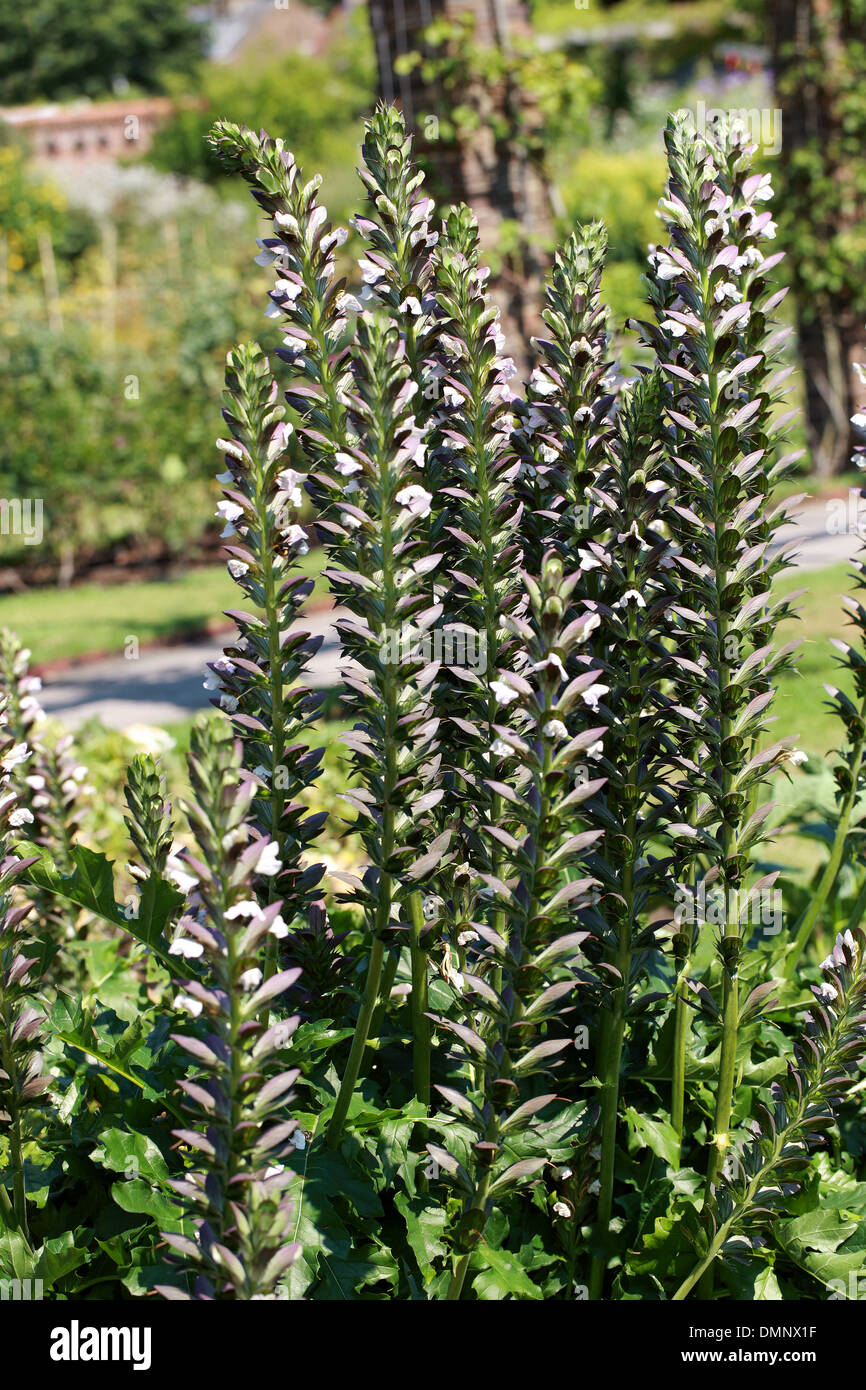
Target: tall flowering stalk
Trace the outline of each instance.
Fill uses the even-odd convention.
[[[430,226],[436,205],[424,190],[424,175],[412,159],[412,139],[407,133],[403,115],[394,106],[380,105],[365,125],[361,167],[357,171],[369,198],[366,212],[353,218],[353,225],[366,243],[360,265],[366,301],[388,317],[400,336],[412,382],[417,386],[413,399],[413,414],[419,437],[417,463],[423,468],[430,449],[430,427],[444,370],[436,355],[439,342],[438,306],[434,292],[432,253],[440,237]],[[420,889],[406,895],[406,914],[411,926],[409,944],[412,983],[413,1067],[416,1097],[425,1104],[429,1104],[430,1032],[426,1015],[428,983],[428,927]],[[430,553],[426,560],[432,604],[439,561],[432,539],[436,502],[431,510],[421,506],[415,533]],[[399,953],[392,950],[383,970],[379,1004],[371,1024],[371,1035],[378,1035],[398,966]]]
[[[696,850],[706,854],[726,908],[717,948],[721,978],[722,1047],[707,1179],[708,1195],[717,1180],[728,1146],[740,1019],[739,976],[743,938],[738,895],[748,869],[750,852],[761,842],[766,806],[754,811],[757,789],[773,767],[789,755],[787,740],[755,753],[772,690],[772,677],[789,662],[791,647],[775,651],[763,641],[768,623],[777,622],[787,611],[786,601],[769,599],[767,548],[775,525],[765,510],[769,442],[762,414],[766,353],[746,355],[741,330],[752,319],[765,325],[774,298],[760,280],[752,298],[730,278],[733,264],[747,249],[772,235],[769,215],[752,209],[746,189],[748,158],[725,159],[726,136],[697,138],[680,115],[670,119],[665,135],[670,171],[668,195],[661,203],[671,244],[653,255],[649,294],[659,322],[641,326],[671,382],[671,479],[678,497],[671,510],[674,538],[683,550],[678,562],[688,579],[689,601],[677,608],[681,620],[678,662],[682,704],[690,713],[695,740],[680,761],[686,778],[682,828]],[[733,239],[730,220],[736,217],[742,226]]]
[[[13,1197],[10,1211],[6,1189],[0,1185],[0,1202],[7,1220],[11,1217],[26,1241],[28,1233],[24,1160],[25,1129],[28,1113],[40,1104],[50,1082],[42,1070],[42,1017],[35,1005],[39,951],[27,919],[32,906],[14,903],[11,890],[32,859],[24,860],[15,856],[13,826],[18,799],[11,780],[20,763],[20,744],[16,744],[6,724],[6,697],[0,697],[0,1134],[6,1138],[13,1183]]]
[[[266,357],[257,343],[240,346],[227,356],[225,418],[230,434],[219,443],[226,460],[220,511],[226,522],[224,533],[230,573],[243,593],[249,607],[230,611],[240,636],[212,666],[208,683],[221,687],[215,702],[231,716],[243,744],[245,768],[256,778],[258,790],[250,814],[260,833],[272,837],[283,867],[268,885],[268,894],[289,904],[293,915],[305,914],[324,870],[307,859],[308,847],[327,819],[327,812],[309,814],[301,798],[316,777],[323,750],[310,750],[303,738],[317,700],[302,683],[308,661],[322,641],[297,628],[297,619],[313,586],[299,571],[298,560],[308,551],[307,535],[296,518],[301,499],[301,475],[285,464],[291,434]],[[274,943],[269,970],[277,969],[278,953]]]
[[[128,770],[124,794],[128,810],[124,818],[136,856],[129,869],[136,879],[145,880],[152,875],[163,877],[171,850],[173,826],[171,803],[166,799],[165,777],[160,774],[154,758],[150,755],[135,754]]]
[[[599,600],[588,602],[590,634],[585,661],[600,669],[598,713],[608,727],[594,751],[593,769],[606,778],[590,809],[604,833],[603,845],[589,862],[603,889],[594,917],[612,982],[598,1049],[601,1114],[598,1239],[606,1242],[611,1217],[621,1074],[627,1025],[640,965],[655,946],[653,929],[646,925],[650,900],[668,887],[669,864],[654,853],[675,810],[674,795],[666,785],[676,718],[665,690],[671,681],[670,608],[675,596],[670,578],[672,559],[664,527],[668,494],[666,435],[661,427],[665,387],[663,375],[658,370],[638,378],[622,398],[605,465],[591,491],[597,511],[596,531],[607,543],[592,542],[584,563],[596,560]],[[606,1259],[599,1253],[593,1260],[589,1297],[600,1298]]]
[[[741,1151],[731,1151],[726,1173],[713,1192],[705,1210],[705,1249],[693,1269],[673,1295],[673,1301],[684,1301],[717,1259],[728,1254],[741,1256],[763,1243],[761,1236],[793,1190],[792,1185],[805,1176],[812,1149],[835,1120],[834,1109],[849,1088],[866,1049],[866,940],[859,928],[838,935],[832,952],[822,964],[822,983],[811,987],[815,1002],[805,1020],[784,1080],[772,1082],[770,1103],[761,1105],[756,1119],[751,1123],[752,1141]]]
[[[438,507],[435,525],[436,544],[446,551],[441,627],[443,642],[457,647],[450,660],[447,646],[433,697],[450,735],[442,741],[449,796],[443,823],[455,831],[464,865],[498,872],[503,849],[478,834],[482,819],[498,822],[502,797],[487,785],[498,776],[503,756],[511,756],[498,740],[494,729],[501,716],[501,679],[515,644],[507,623],[518,604],[517,568],[521,554],[517,534],[520,510],[513,488],[517,467],[511,444],[514,396],[508,384],[515,372],[512,360],[502,355],[505,344],[498,324],[499,314],[485,290],[489,271],[481,266],[477,222],[469,209],[460,205],[447,214],[436,254],[436,288],[441,317],[441,395],[436,409],[428,470]],[[453,884],[443,882],[444,900],[453,904]],[[459,959],[463,954],[458,932],[451,943]],[[462,641],[467,659],[458,659]]]
[[[511,1163],[507,1158],[508,1141],[524,1141],[538,1126],[537,1115],[554,1096],[537,1094],[520,1103],[519,1082],[544,1072],[571,1042],[568,1036],[551,1036],[548,1025],[565,1011],[579,983],[575,965],[587,933],[570,930],[595,880],[572,876],[600,832],[571,833],[575,812],[599,785],[575,783],[574,763],[603,730],[594,727],[571,739],[564,718],[576,702],[583,702],[597,672],[567,682],[564,664],[587,619],[562,626],[576,574],[565,578],[558,555],[545,556],[539,580],[524,576],[528,600],[527,616],[510,619],[529,659],[525,674],[503,673],[503,683],[511,693],[509,724],[497,725],[497,735],[511,748],[516,768],[499,822],[486,824],[482,832],[507,849],[508,862],[503,879],[481,871],[477,876],[486,891],[475,896],[477,918],[470,925],[479,942],[458,982],[487,1024],[481,1028],[439,1017],[436,1024],[457,1040],[462,1088],[437,1087],[448,1107],[472,1132],[471,1166],[467,1169],[448,1149],[428,1144],[429,1152],[463,1193],[463,1210],[447,1300],[460,1299],[473,1252],[481,1238],[494,1200],[546,1166],[541,1136],[534,1156]],[[505,930],[483,921],[478,910],[489,893]],[[447,1138],[448,1120],[441,1126]]]
[[[243,771],[241,746],[224,722],[210,720],[193,726],[188,769],[194,799],[184,807],[196,839],[197,855],[188,855],[188,866],[195,879],[194,911],[182,918],[170,953],[193,964],[194,976],[182,982],[175,1006],[199,1023],[174,1037],[201,1073],[181,1082],[192,1124],[174,1134],[195,1153],[198,1167],[173,1183],[196,1236],[170,1233],[164,1236],[194,1279],[191,1297],[249,1299],[272,1296],[281,1277],[297,1256],[298,1247],[291,1239],[292,1204],[286,1192],[291,1175],[280,1161],[290,1151],[297,1123],[286,1115],[298,1071],[282,1069],[278,1055],[287,1047],[298,1018],[271,1018],[275,1003],[299,976],[297,969],[264,975],[269,962],[268,942],[286,935],[280,900],[262,906],[254,894],[255,882],[278,876],[281,867],[273,839],[256,835],[249,818],[257,792],[256,782]],[[189,1293],[167,1285],[160,1290],[168,1298],[189,1298]]]
[[[0,632],[0,692],[6,696],[7,727],[18,748],[11,781],[19,798],[10,818],[10,829],[16,831],[19,839],[34,842],[49,854],[54,865],[63,875],[73,872],[73,849],[78,840],[85,804],[87,769],[79,760],[72,735],[64,733],[50,739],[45,737],[45,715],[37,697],[42,681],[30,671],[30,655],[13,632],[4,628]],[[50,894],[34,886],[28,890],[33,901],[40,942],[42,970],[47,969],[73,933],[67,913]]]
[[[581,558],[581,550],[596,533],[599,516],[590,491],[606,458],[612,402],[608,353],[607,310],[601,300],[600,288],[608,236],[600,222],[576,228],[557,252],[545,289],[545,306],[542,313],[549,335],[536,341],[540,362],[530,378],[525,404],[521,401],[519,427],[515,440],[521,462],[518,489],[523,505],[521,532],[526,564],[537,569],[544,550],[553,544],[564,556]]]
[[[402,642],[402,625],[411,624],[422,631],[434,618],[425,581],[430,562],[416,536],[429,507],[430,495],[417,480],[420,442],[412,407],[414,389],[400,336],[388,322],[365,317],[359,322],[351,401],[352,444],[338,454],[333,470],[318,469],[314,481],[322,500],[321,527],[332,558],[343,566],[327,570],[336,600],[352,614],[337,625],[352,671],[346,676],[347,702],[358,720],[346,740],[361,785],[345,796],[358,813],[358,826],[371,867],[355,886],[357,899],[364,905],[371,944],[364,996],[347,1067],[326,1136],[331,1147],[339,1143],[377,1001],[387,939],[399,920],[400,884],[412,879],[425,814],[441,799],[434,743],[438,725],[431,710],[422,657]]]

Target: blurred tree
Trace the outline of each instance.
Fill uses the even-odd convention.
[[[806,392],[808,433],[816,470],[825,475],[842,471],[850,461],[853,444],[850,422],[856,404],[853,364],[864,359],[866,309],[866,0],[768,0],[767,13],[782,121],[781,175],[778,198],[780,239],[789,254],[788,271],[797,298],[797,321]]]
[[[538,138],[539,113],[527,87],[521,80],[520,41],[530,35],[529,7],[524,0],[371,0],[369,8],[378,64],[380,96],[386,101],[397,100],[416,136],[416,152],[434,176],[433,190],[451,202],[468,202],[476,213],[484,252],[501,251],[500,273],[492,286],[512,354],[526,357],[529,337],[540,330],[540,285],[546,250],[553,240],[550,195],[543,160],[538,157],[544,142]],[[541,64],[555,61],[546,54]],[[509,254],[501,255],[503,241]]]
[[[204,53],[206,26],[189,18],[186,0],[69,0],[61,5],[54,0],[0,0],[0,105],[24,104],[42,99],[59,100],[83,96],[99,97],[128,84],[149,91],[161,90],[166,73],[175,72],[187,75]]]
[[[342,213],[345,200],[356,196],[356,181],[351,172],[357,148],[357,122],[373,103],[375,82],[373,59],[366,26],[350,27],[334,36],[325,58],[292,53],[259,61],[254,57],[234,66],[210,64],[203,70],[199,104],[178,107],[173,118],[158,130],[147,160],[159,168],[208,182],[226,179],[225,167],[213,154],[205,138],[217,117],[228,116],[255,129],[264,128],[283,136],[301,164],[336,173],[347,187],[329,188],[329,205],[336,216]]]

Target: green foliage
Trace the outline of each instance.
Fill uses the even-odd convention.
[[[248,183],[269,224],[257,262],[273,274],[269,311],[281,328],[292,428],[265,351],[250,343],[228,354],[220,483],[230,574],[243,595],[237,634],[206,680],[222,713],[195,723],[177,825],[154,757],[125,769],[128,899],[121,908],[113,862],[86,842],[99,821],[79,797],[73,744],[48,740],[25,657],[11,633],[0,634],[0,1156],[0,1268],[12,1277],[45,1277],[59,1296],[398,1301],[636,1299],[825,1297],[862,1266],[866,1148],[862,808],[863,711],[845,692],[829,691],[844,737],[833,797],[815,775],[774,812],[764,794],[795,762],[786,743],[765,741],[776,676],[793,658],[771,631],[790,603],[769,590],[786,557],[770,547],[781,518],[769,494],[791,463],[768,446],[784,427],[774,310],[768,180],[751,171],[752,148],[727,126],[697,138],[678,117],[668,123],[664,245],[652,250],[642,335],[654,365],[621,388],[609,372],[600,224],[577,227],[551,268],[538,366],[518,397],[468,208],[452,209],[437,229],[399,112],[383,107],[369,120],[362,150],[364,308],[337,275],[344,238],[282,140],[221,120],[212,145]],[[314,645],[295,625],[310,587],[298,562],[309,542],[298,512],[302,484],[313,501],[346,652],[347,768],[316,752],[331,738],[303,684]],[[320,763],[328,798],[342,797],[363,862],[357,875],[316,863],[325,816],[309,813]],[[766,862],[772,830],[785,819],[824,847],[829,865],[804,886]],[[841,646],[842,663],[862,705],[866,610],[851,602],[856,641]],[[32,898],[52,904],[47,951],[36,951],[28,922]],[[484,637],[484,662],[460,659],[444,639],[466,631]]]
[[[0,103],[7,105],[112,94],[120,81],[148,91],[162,90],[167,73],[187,74],[204,52],[205,28],[190,17],[182,0],[81,0],[59,8],[48,0],[33,0],[24,7],[13,0],[1,0],[0,25],[4,38],[0,65]]]
[[[373,58],[368,36],[356,22],[347,37],[334,44],[326,59],[293,53],[257,62],[250,57],[242,68],[212,65],[203,73],[201,102],[181,107],[157,133],[148,158],[158,167],[209,182],[224,177],[226,171],[205,140],[216,118],[228,110],[255,128],[262,125],[286,128],[300,157],[328,170],[341,171],[354,154],[354,124],[371,103],[374,79]]]

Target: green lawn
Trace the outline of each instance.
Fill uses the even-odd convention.
[[[225,608],[244,607],[242,595],[222,564],[200,568],[163,580],[104,586],[86,584],[65,590],[47,589],[0,598],[0,626],[12,627],[31,652],[35,664],[93,653],[122,652],[125,640],[133,634],[141,645],[202,630],[208,622],[218,619]],[[303,560],[307,573],[317,574],[322,553],[313,551]]]
[[[824,682],[845,687],[829,639],[834,637],[847,639],[848,625],[839,595],[852,592],[848,565],[841,564],[819,571],[788,575],[778,586],[780,591],[807,590],[796,602],[801,618],[780,625],[775,635],[778,643],[801,639],[802,644],[797,657],[797,671],[780,679],[778,696],[773,708],[778,720],[772,727],[772,740],[794,734],[799,735],[799,747],[805,751],[825,755],[837,746],[843,731],[838,721],[825,706]]]
[[[134,634],[142,644],[201,629],[228,607],[242,606],[242,597],[221,564],[191,571],[176,578],[106,587],[84,585],[63,591],[47,590],[0,598],[0,626],[12,626],[32,652],[35,663],[96,652],[122,651],[125,638]],[[806,591],[798,601],[802,619],[779,626],[777,640],[804,639],[798,661],[798,673],[785,676],[780,683],[773,737],[800,734],[800,748],[823,755],[835,748],[839,735],[838,724],[824,707],[823,683],[839,679],[828,639],[845,635],[846,625],[838,594],[850,590],[847,566],[840,565],[821,571],[786,576],[779,589],[789,591],[803,587]],[[304,561],[310,573],[318,573],[322,552],[312,552]]]

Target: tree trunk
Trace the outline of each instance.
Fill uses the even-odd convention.
[[[813,291],[808,264],[801,267],[796,234],[797,226],[816,238],[818,247],[830,247],[832,238],[856,223],[866,212],[853,192],[847,162],[842,155],[843,87],[840,71],[848,43],[855,38],[851,7],[843,0],[769,0],[766,11],[778,99],[782,111],[781,188],[783,212],[787,205],[795,220],[795,236],[789,239],[790,274],[795,288],[797,330],[805,386],[807,435],[816,473],[827,477],[848,467],[854,442],[850,421],[856,405],[853,364],[865,358],[863,323],[852,307],[852,286],[845,280],[834,290]],[[807,149],[822,162],[818,176],[839,191],[829,208],[810,196],[809,177],[800,161]]]
[[[503,222],[516,222],[522,231],[519,259],[506,266],[491,286],[511,355],[524,369],[533,359],[529,338],[540,331],[541,282],[553,236],[549,190],[539,171],[513,143],[495,139],[489,126],[477,131],[471,142],[458,145],[438,139],[438,125],[429,119],[443,99],[436,82],[428,83],[417,66],[410,74],[395,73],[395,63],[403,54],[424,50],[423,33],[434,20],[472,13],[476,19],[475,38],[480,45],[496,45],[508,51],[513,39],[530,33],[528,6],[521,0],[371,0],[370,13],[378,64],[380,98],[399,103],[415,138],[415,153],[432,174],[431,190],[447,203],[467,202],[477,217],[482,248],[496,249]],[[494,99],[504,113],[510,103],[523,101],[523,94],[505,83]]]

